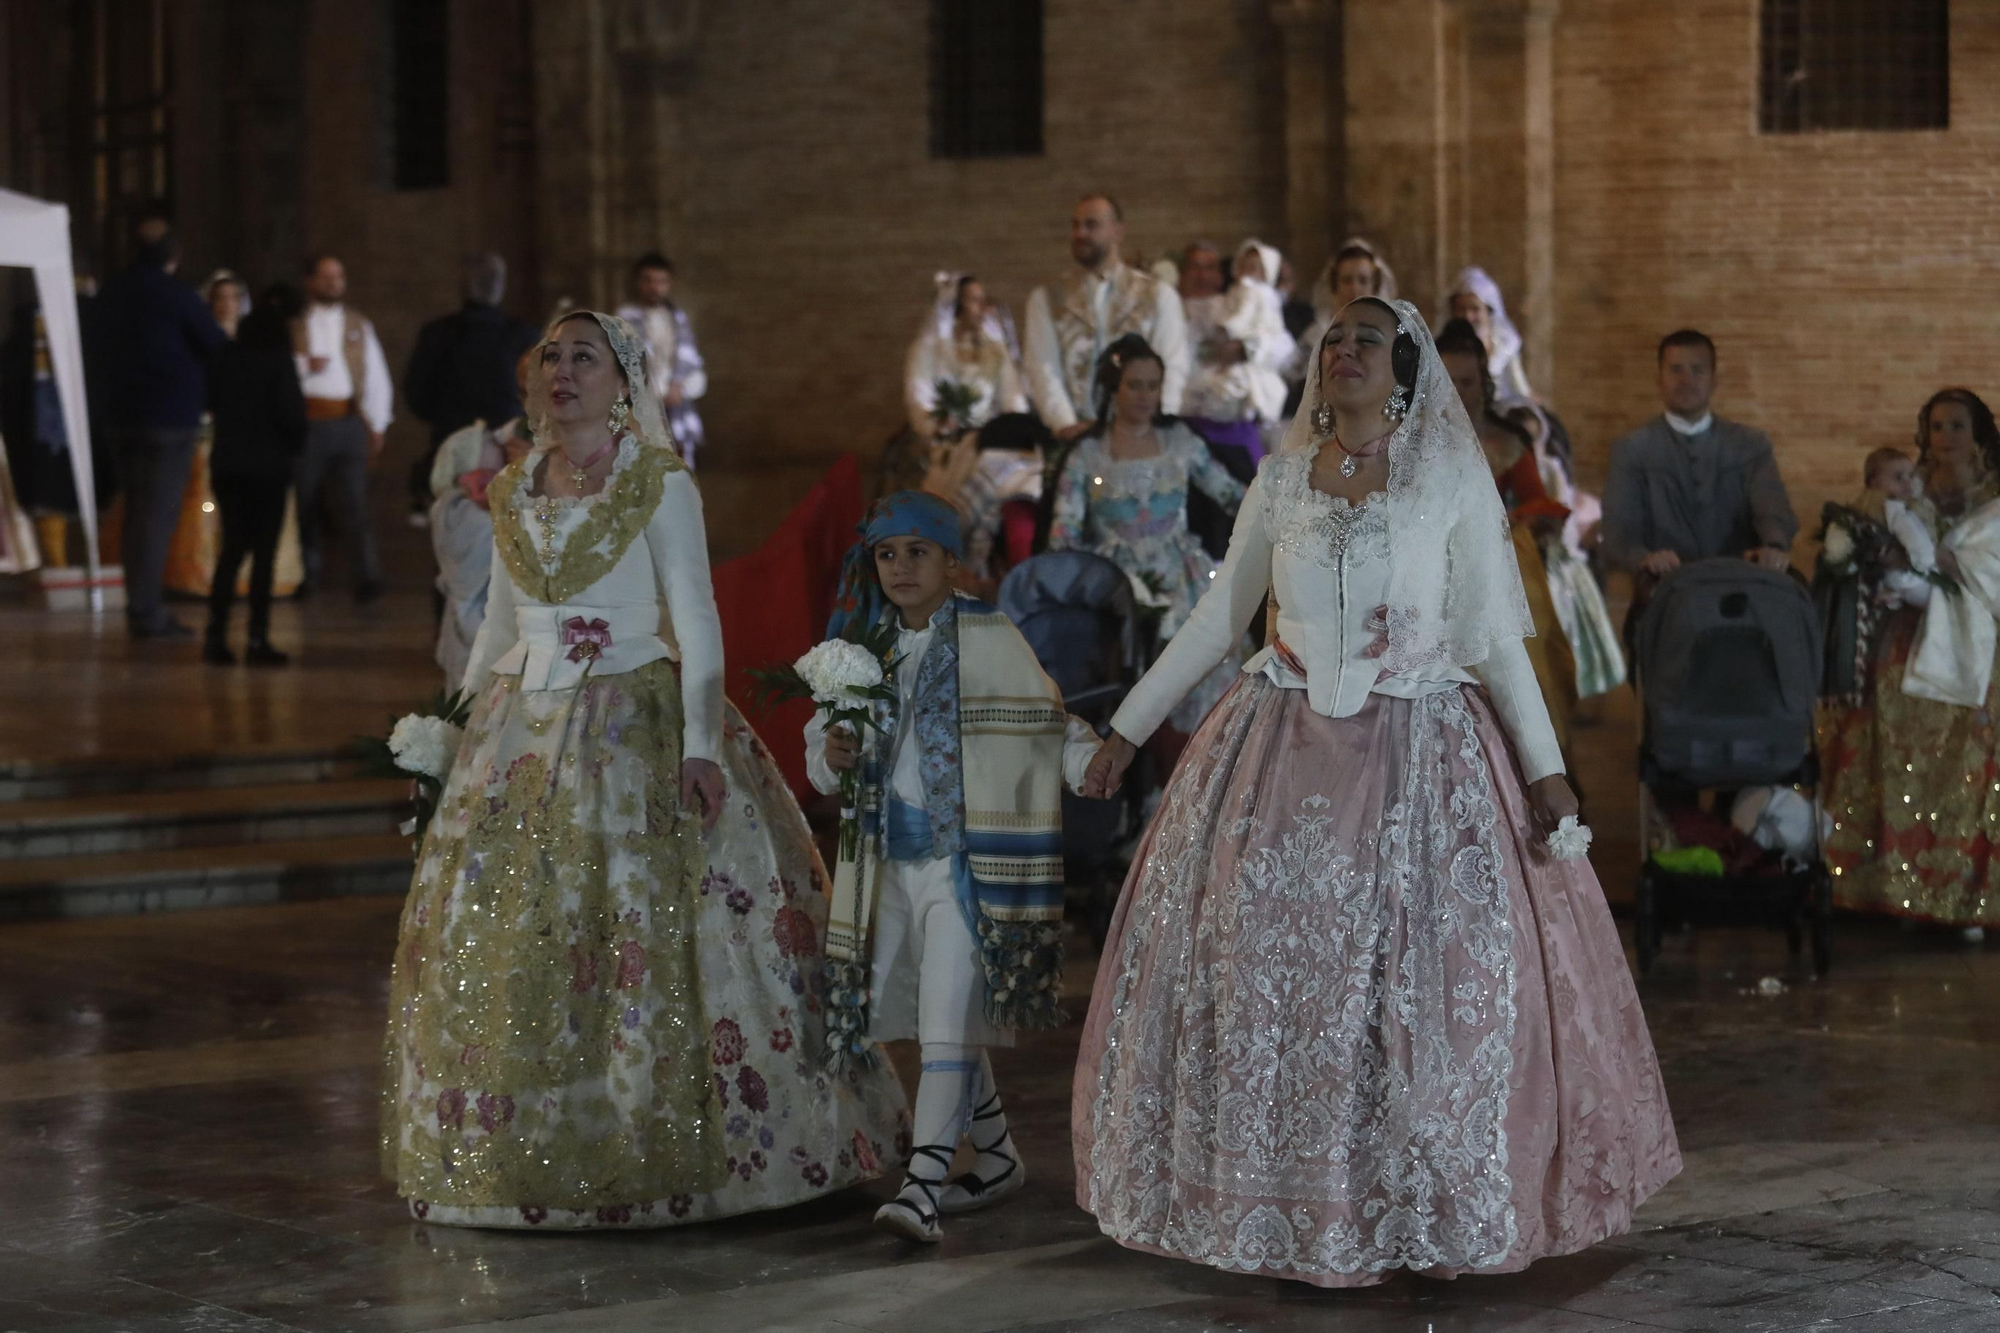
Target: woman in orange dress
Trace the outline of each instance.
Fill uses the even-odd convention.
[[[1570,511],[1547,494],[1532,447],[1518,428],[1495,411],[1495,388],[1483,342],[1468,321],[1453,318],[1440,332],[1435,345],[1473,425],[1509,515],[1515,556],[1520,567],[1535,631],[1525,645],[1560,745],[1567,760],[1572,716],[1577,700],[1575,659],[1549,591],[1548,573],[1540,551],[1543,539],[1557,540]]]

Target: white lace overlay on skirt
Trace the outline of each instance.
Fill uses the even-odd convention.
[[[1505,1128],[1516,1021],[1514,938],[1491,773],[1463,695],[1452,689],[1409,700],[1407,742],[1382,787],[1380,817],[1338,809],[1326,794],[1307,794],[1295,810],[1252,813],[1257,795],[1228,781],[1256,717],[1259,688],[1234,693],[1213,718],[1218,761],[1171,787],[1150,862],[1132,880],[1131,928],[1123,935],[1112,989],[1085,1186],[1090,1208],[1113,1238],[1235,1270],[1309,1276],[1498,1265],[1518,1238]],[[1228,883],[1206,884],[1218,846],[1242,849]]]

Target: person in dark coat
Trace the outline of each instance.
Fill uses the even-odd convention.
[[[239,570],[246,554],[251,560],[249,631],[244,660],[254,666],[282,666],[290,659],[268,641],[275,557],[295,465],[307,435],[306,407],[292,355],[291,323],[304,305],[296,290],[275,287],[239,325],[237,338],[214,354],[209,369],[213,441],[210,459],[211,485],[221,516],[221,549],[212,581],[204,658],[221,666],[235,662],[228,640],[228,626]]]
[[[136,261],[104,287],[93,324],[98,333],[100,379],[91,387],[104,408],[108,441],[116,451],[125,504],[122,537],[129,633],[136,639],[185,639],[193,633],[169,615],[162,600],[166,560],[196,452],[200,422],[207,399],[205,361],[225,340],[202,297],[174,276],[180,254],[170,231],[141,227]]]
[[[523,408],[516,383],[515,366],[540,335],[533,327],[506,314],[500,307],[506,287],[506,264],[500,255],[486,251],[467,260],[464,272],[465,303],[461,309],[423,325],[407,366],[402,392],[413,413],[430,427],[430,449],[413,465],[410,476],[411,515],[426,515],[431,501],[429,477],[440,443],[454,432],[478,420],[494,425],[522,416]]]

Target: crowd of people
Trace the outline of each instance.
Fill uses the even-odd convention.
[[[1064,792],[1107,799],[1164,727],[1182,730],[1107,941],[1076,1068],[1071,1124],[1080,1202],[1119,1243],[1231,1270],[1354,1287],[1408,1268],[1440,1277],[1512,1270],[1613,1236],[1680,1165],[1671,1116],[1618,935],[1588,864],[1544,840],[1579,808],[1527,643],[1533,626],[1499,484],[1461,386],[1414,306],[1367,296],[1333,313],[1282,439],[1246,486],[1168,406],[1178,294],[1145,272],[1116,266],[1031,301],[1025,347],[1046,355],[1024,392],[1089,415],[1004,439],[1009,453],[1058,449],[1045,544],[1107,553],[1155,596],[1162,630],[1153,663],[1100,733],[1074,716],[1013,621],[967,590],[970,507],[922,488],[879,496],[846,558],[820,654],[854,712],[822,711],[803,736],[810,780],[854,811],[829,876],[769,752],[727,701],[700,499],[652,384],[647,337],[626,318],[580,311],[556,322],[526,370],[533,441],[486,481],[492,579],[463,675],[472,711],[420,850],[392,980],[383,1165],[420,1219],[529,1229],[664,1226],[789,1204],[900,1168],[876,1225],[919,1244],[1021,1189],[1030,1167],[1011,1132],[988,1050],[1061,1022]],[[1006,404],[1006,327],[954,276],[911,364],[984,367],[983,392],[935,382],[933,451],[963,450],[948,416]],[[1076,257],[1116,265],[1116,209],[1099,198],[1078,211]],[[1187,528],[1191,485],[1232,516],[1219,564]],[[892,1039],[918,1042],[921,1073],[908,1095],[878,1049]],[[1268,640],[1251,655],[1245,632],[1270,600]]]
[[[1283,255],[1253,237],[1231,250],[1200,239],[1144,270],[1126,261],[1120,206],[1098,195],[1078,202],[1070,223],[1072,270],[1028,299],[1023,338],[974,276],[942,273],[936,307],[909,354],[906,393],[917,456],[887,470],[888,484],[916,485],[955,501],[965,522],[962,588],[991,598],[1008,566],[1045,549],[1089,549],[1120,565],[1151,617],[1157,654],[1181,633],[1216,576],[1245,487],[1299,416],[1320,410],[1303,396],[1304,381],[1340,309],[1360,298],[1395,299],[1397,276],[1378,248],[1358,236],[1341,244],[1302,299]],[[1831,657],[1819,732],[1829,860],[1840,905],[1954,927],[1975,943],[2000,919],[1989,840],[2000,753],[1988,703],[1994,630],[1984,546],[2000,513],[1979,515],[2000,493],[2000,427],[1976,393],[1944,389],[1920,413],[1913,452],[1874,450],[1861,497],[1824,515],[1840,554],[1813,560]],[[1578,483],[1570,438],[1553,404],[1533,390],[1521,335],[1492,276],[1476,266],[1459,274],[1441,299],[1435,342],[1504,504],[1534,628],[1526,648],[1561,750],[1581,704],[1626,682],[1632,630],[1661,582],[1686,563],[1724,557],[1788,571],[1800,525],[1766,432],[1715,414],[1721,359],[1713,338],[1694,328],[1666,331],[1655,352],[1659,413],[1613,442],[1601,498]],[[1152,746],[1166,766],[1283,614],[1281,592],[1264,590],[1267,608],[1153,733]],[[1630,578],[1630,610],[1623,627],[1609,613],[1608,575]]]
[[[1612,622],[1603,576],[1629,574],[1636,617],[1686,565],[1718,560],[1784,577],[1799,527],[1767,435],[1716,415],[1719,351],[1698,329],[1668,331],[1654,352],[1661,413],[1614,443],[1602,500],[1580,488],[1560,414],[1532,389],[1522,339],[1491,276],[1470,267],[1445,292],[1434,331],[1372,244],[1347,241],[1298,302],[1284,256],[1254,237],[1230,251],[1200,240],[1153,268],[1128,263],[1119,204],[1092,194],[1072,210],[1069,271],[1030,294],[1019,330],[974,274],[940,273],[905,362],[906,443],[845,562],[823,650],[860,711],[770,742],[804,747],[809,779],[852,819],[830,874],[768,747],[724,696],[720,623],[694,466],[705,372],[663,255],[637,261],[630,307],[564,313],[539,337],[497,313],[505,269],[490,255],[468,264],[466,308],[424,328],[403,387],[435,443],[413,485],[440,557],[440,663],[472,701],[403,910],[391,991],[383,1166],[419,1219],[522,1229],[666,1226],[787,1205],[902,1169],[877,1225],[922,1243],[1026,1181],[987,1050],[1061,1021],[1063,795],[1109,799],[1148,751],[1160,776],[1103,949],[1076,1065],[1070,1123],[1079,1202],[1120,1244],[1226,1269],[1336,1286],[1511,1270],[1615,1236],[1681,1163],[1655,1053],[1600,885],[1575,848],[1569,733],[1578,701],[1622,684],[1631,636]],[[1814,579],[1831,628],[1821,732],[1830,862],[1846,904],[1977,931],[1991,912],[1989,824],[2000,812],[2000,744],[1992,720],[2000,577],[2000,425],[1976,394],[1947,389],[1919,413],[1915,449],[1868,452],[1856,501],[1826,511]],[[331,255],[249,305],[240,281],[217,277],[205,302],[173,281],[173,238],[161,232],[100,298],[121,324],[112,354],[134,636],[178,632],[151,591],[206,415],[223,530],[208,648],[220,661],[237,562],[252,559],[252,660],[273,660],[265,631],[286,487],[296,490],[306,581],[323,586],[331,514],[361,599],[381,589],[357,496],[391,410],[387,366]],[[1071,550],[1123,571],[1148,631],[1142,673],[1100,731],[1071,716],[1033,649],[991,601],[1012,565]],[[920,1044],[914,1097],[878,1053],[889,1039]]]
[[[290,659],[269,640],[271,603],[278,594],[309,598],[326,588],[339,555],[356,604],[372,604],[387,586],[368,494],[394,416],[397,391],[430,438],[409,473],[410,519],[423,528],[438,518],[440,661],[449,666],[453,633],[483,606],[486,572],[468,510],[484,511],[484,483],[527,437],[521,370],[540,330],[506,313],[507,266],[497,253],[476,253],[464,263],[462,307],[423,325],[398,384],[372,321],[348,299],[346,265],[332,252],[309,256],[295,277],[257,290],[232,270],[219,269],[197,290],[180,278],[181,246],[164,214],[154,211],[134,225],[131,262],[83,300],[90,411],[102,458],[100,501],[115,494],[128,633],[134,640],[178,642],[197,636],[166,605],[170,592],[206,595],[209,605],[203,657],[219,666],[235,663],[229,621],[239,589],[248,593],[247,664],[279,667]],[[31,308],[20,311],[4,357],[9,475],[25,482],[25,501],[6,491],[7,536],[24,541],[30,514],[51,563],[65,563],[69,544],[61,517],[78,506],[40,315]],[[704,435],[696,403],[707,390],[704,364],[687,314],[672,299],[674,266],[664,255],[649,252],[631,268],[631,301],[619,313],[645,332],[654,368],[648,389],[671,423],[672,436],[689,466]],[[460,665],[469,630],[457,637]]]

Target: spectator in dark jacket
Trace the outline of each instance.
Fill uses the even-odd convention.
[[[516,384],[515,366],[539,336],[534,328],[507,315],[500,307],[506,287],[506,264],[500,255],[488,252],[470,257],[464,268],[465,305],[458,311],[431,321],[422,327],[407,367],[403,389],[411,411],[431,428],[429,451],[413,465],[410,476],[412,516],[425,515],[431,502],[429,475],[439,446],[446,437],[477,420],[494,427],[522,415],[523,407]]]
[[[212,582],[204,658],[223,666],[235,662],[228,641],[228,625],[238,574],[246,553],[251,559],[249,631],[244,660],[251,665],[282,666],[289,658],[268,642],[274,563],[293,472],[307,433],[306,407],[293,359],[290,326],[303,307],[297,292],[277,287],[240,324],[236,340],[217,351],[209,367],[213,441],[210,458],[211,484],[221,514],[221,549]]]
[[[169,615],[162,600],[165,563],[196,450],[201,417],[207,402],[206,360],[225,340],[201,296],[173,276],[180,257],[172,234],[156,228],[142,236],[135,262],[105,285],[94,322],[102,339],[96,395],[118,461],[125,506],[122,533],[128,628],[135,639],[192,638],[192,632]]]

